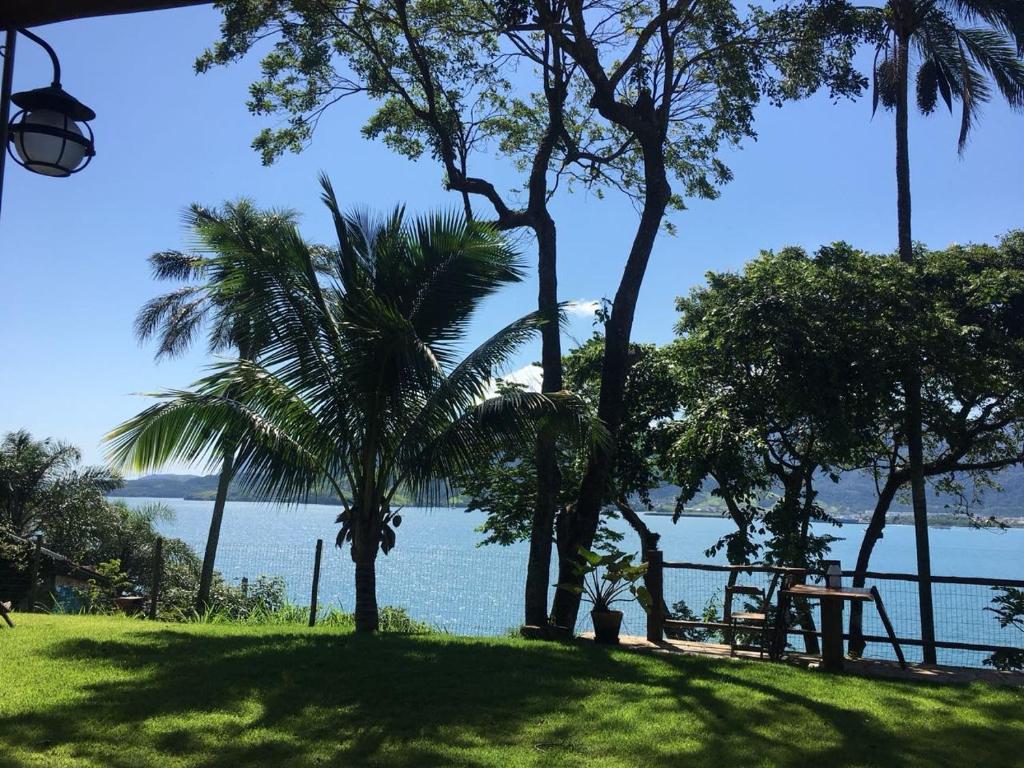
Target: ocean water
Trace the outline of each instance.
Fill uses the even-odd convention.
[[[510,631],[522,623],[522,601],[527,545],[480,547],[482,514],[451,508],[405,508],[395,550],[378,558],[378,596],[381,604],[404,606],[413,616],[457,634],[495,635]],[[337,507],[322,505],[284,506],[262,503],[228,502],[216,567],[231,581],[267,575],[284,577],[291,600],[308,605],[316,539],[325,540],[319,603],[351,610],[353,603],[353,568],[348,551],[335,548]],[[1024,579],[1024,528],[1001,531],[932,528],[932,574]],[[938,640],[1024,646],[1024,634],[1014,628],[1002,629],[988,610],[993,592],[988,587],[940,584],[933,586]],[[660,534],[666,561],[707,562],[704,551],[729,530],[732,522],[719,518],[684,518],[674,525],[668,516],[645,516],[649,526]],[[163,502],[175,512],[174,519],[160,524],[162,534],[183,539],[201,553],[205,542],[213,502],[166,499],[128,499],[129,503]],[[671,570],[666,571],[666,599],[669,605],[681,600],[698,613],[709,602],[719,604],[726,577],[717,573]],[[915,573],[914,532],[910,526],[889,526],[874,552],[871,568],[876,571]],[[919,637],[915,583],[879,580],[878,585],[899,636]],[[830,532],[843,538],[833,545],[832,555],[852,569],[864,526],[847,524]],[[644,616],[636,604],[625,604],[624,632],[643,634]],[[985,655],[947,650],[942,661],[976,665]],[[884,634],[871,607],[865,612],[865,630],[870,634]],[[639,548],[636,537],[620,522],[627,535],[621,547],[630,552]],[[879,657],[892,655],[886,647],[870,645],[868,652]],[[919,656],[915,648],[907,648],[908,659]]]

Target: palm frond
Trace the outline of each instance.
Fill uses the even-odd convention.
[[[145,341],[155,336],[160,336],[156,358],[179,355],[193,342],[210,308],[204,289],[198,286],[188,286],[157,297],[143,305],[136,318],[134,326],[135,334],[140,341]]]
[[[1024,109],[1024,63],[1005,35],[991,29],[976,28],[959,30],[959,36],[968,55],[986,71],[1011,108],[1018,110]]]
[[[521,391],[511,391],[476,404],[451,422],[430,442],[420,447],[416,457],[405,462],[405,472],[394,480],[394,489],[407,488],[419,496],[436,497],[439,492],[451,492],[448,480],[461,474],[483,455],[494,455],[502,449],[532,443],[542,429],[552,429],[582,445],[589,443],[593,449],[607,450],[610,444],[607,431],[587,403],[577,396],[566,392],[545,394]]]
[[[273,377],[254,377],[237,368],[225,368],[198,384],[198,391],[170,391],[154,395],[162,400],[116,428],[104,438],[109,444],[108,458],[116,467],[133,472],[148,472],[172,462],[204,465],[211,470],[218,467],[226,450],[234,450],[236,457],[236,471],[241,482],[249,489],[284,501],[300,499],[334,480],[311,446],[323,445],[316,435],[315,422],[298,398],[282,396],[283,389],[273,387]],[[245,401],[232,395],[239,387],[242,378],[247,378],[244,389]]]
[[[983,22],[998,32],[1013,39],[1018,55],[1024,56],[1024,4],[1017,0],[943,0],[943,4],[951,13],[970,24],[977,24]]]
[[[154,253],[148,258],[153,276],[159,280],[174,280],[183,281],[203,278],[207,265],[206,259],[202,255],[171,250]]]

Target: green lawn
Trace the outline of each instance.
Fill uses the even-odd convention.
[[[99,617],[19,616],[17,630],[0,630],[0,766],[143,768],[147,766],[502,766],[660,766],[738,768],[753,766],[1021,766],[1024,752],[1024,691],[984,686],[949,687],[840,678],[769,663],[643,656],[580,645],[556,645],[516,640],[410,636],[359,637],[330,629],[172,625]]]

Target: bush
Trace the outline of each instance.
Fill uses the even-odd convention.
[[[719,614],[718,593],[716,592],[708,600],[699,616],[683,601],[675,602],[668,614],[668,618],[672,620],[683,621],[721,622],[721,618]],[[721,636],[716,630],[698,627],[689,628],[666,628],[665,635],[670,639],[694,642],[717,642],[721,640]]]
[[[1006,628],[1012,626],[1024,632],[1024,590],[1013,588],[993,588],[998,594],[991,600],[993,607],[984,609],[996,614],[1000,627]],[[1024,650],[1008,650],[996,652],[984,660],[984,664],[1001,671],[1024,671]]]
[[[256,583],[260,585],[258,595],[250,594],[246,604],[221,602],[202,615],[194,613],[179,615],[180,620],[204,624],[291,625],[307,625],[309,620],[309,608],[288,603],[284,596],[283,580],[259,578]],[[384,606],[379,610],[379,632],[384,633],[407,634],[424,634],[438,632],[435,628],[426,623],[412,618],[405,609],[400,607]],[[333,607],[318,612],[317,626],[355,630],[354,615]],[[231,591],[241,592],[234,587],[227,587]],[[232,599],[237,600],[238,594],[233,594]]]

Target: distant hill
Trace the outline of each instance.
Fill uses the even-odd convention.
[[[833,514],[843,516],[859,516],[872,511],[876,502],[876,492],[873,479],[867,473],[848,473],[836,484],[827,479],[818,479],[817,486],[819,503]],[[971,508],[979,515],[1003,517],[1024,517],[1024,468],[1012,467],[999,474],[998,481],[1004,490],[985,489],[981,502]],[[678,490],[677,486],[666,485],[651,492],[652,502],[658,512],[674,511]],[[710,491],[713,486],[709,484],[686,506],[708,510],[718,509],[724,506],[721,500],[711,495]],[[956,500],[948,496],[937,496],[931,491],[928,497],[930,514],[948,515]],[[911,514],[908,488],[905,499],[898,497],[890,511],[895,515]]]
[[[154,474],[126,481],[123,487],[111,493],[112,497],[144,497],[198,500],[213,500],[216,496],[218,484],[218,475]],[[229,488],[228,501],[264,501],[265,498],[248,493],[233,483]],[[312,494],[306,502],[318,504],[331,504],[339,501],[335,494]],[[413,505],[413,500],[401,494],[396,494],[395,505]]]
[[[123,487],[110,495],[122,497],[146,497],[212,500],[216,494],[218,479],[216,475],[155,474],[127,481]],[[843,477],[838,484],[824,479],[819,481],[819,500],[832,514],[859,516],[873,509],[875,502],[875,490],[873,481],[867,474],[850,474]],[[980,514],[1002,517],[1024,517],[1024,468],[1014,467],[1003,472],[999,477],[1004,492],[986,490],[982,503],[973,510]],[[670,512],[674,509],[679,487],[666,485],[651,493],[655,509],[661,512]],[[721,501],[710,495],[710,487],[687,506],[712,510],[721,507]],[[936,515],[948,514],[947,505],[952,505],[953,499],[939,497],[929,494],[929,510]],[[228,499],[236,501],[263,501],[232,486]],[[310,503],[332,503],[338,501],[334,495],[325,494],[310,499]],[[901,499],[892,509],[894,514],[908,514],[912,509]],[[397,503],[412,504],[412,500],[405,498]]]

